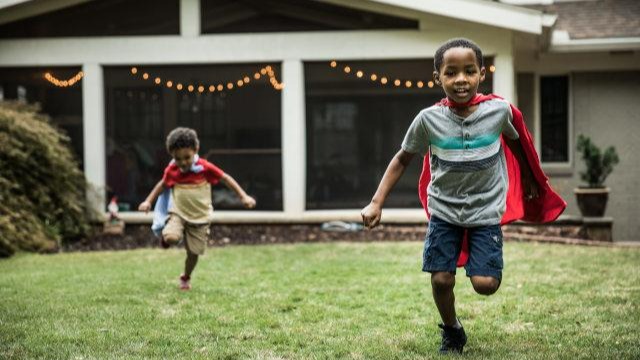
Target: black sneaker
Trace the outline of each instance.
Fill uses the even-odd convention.
[[[437,324],[442,330],[442,340],[441,345],[439,351],[441,354],[456,353],[462,353],[467,340],[466,334],[463,327],[457,328],[451,326],[447,326],[443,324]]]

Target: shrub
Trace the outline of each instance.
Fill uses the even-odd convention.
[[[604,182],[611,173],[615,165],[619,163],[619,158],[614,147],[610,146],[603,153],[600,148],[593,143],[589,137],[580,134],[577,141],[577,149],[581,154],[586,166],[586,171],[580,173],[582,180],[587,183],[590,188],[604,187]]]
[[[15,102],[0,102],[0,256],[4,257],[12,255],[18,249],[29,251],[46,252],[55,251],[62,241],[70,241],[86,236],[89,226],[85,193],[86,181],[69,147],[69,139],[51,124],[48,117],[38,113],[39,107]]]

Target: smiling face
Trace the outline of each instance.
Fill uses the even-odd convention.
[[[189,171],[193,162],[195,154],[197,153],[197,149],[187,148],[178,148],[171,152],[171,154],[176,164],[179,168],[181,172],[185,172]]]
[[[469,101],[476,95],[479,85],[485,78],[485,67],[480,68],[475,52],[471,48],[455,47],[447,50],[443,55],[443,61],[439,71],[434,71],[434,80],[438,85],[442,87],[447,97],[451,100],[457,103],[465,103]]]

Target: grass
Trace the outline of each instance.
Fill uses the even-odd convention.
[[[432,300],[426,275],[420,272],[422,243],[403,243],[346,243],[251,246],[233,246],[209,249],[194,273],[192,292],[180,292],[176,287],[184,256],[183,251],[151,249],[117,252],[72,253],[44,256],[23,253],[0,263],[0,358],[108,359],[113,358],[326,359],[438,359],[439,334],[436,325],[439,319]],[[597,248],[523,243],[505,243],[505,273],[501,289],[490,298],[476,295],[462,271],[458,272],[456,292],[458,311],[469,337],[463,358],[530,359],[640,359],[640,249]]]

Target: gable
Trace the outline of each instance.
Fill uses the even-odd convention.
[[[62,37],[111,36],[117,36],[164,35],[179,34],[179,0],[100,0],[84,2],[0,25],[0,38],[29,38]],[[37,7],[40,3],[35,2],[25,5]]]
[[[51,3],[33,1],[0,10],[10,21],[0,25],[0,38],[45,38],[68,37],[169,35],[180,35],[180,0],[104,0],[82,1],[69,1],[57,1],[57,7],[47,8]],[[346,30],[389,29],[418,29],[419,24],[417,20],[409,19],[312,0],[201,0],[201,34],[230,33],[253,33],[276,32]],[[14,15],[22,13],[22,17]]]
[[[201,17],[202,33],[246,33],[304,31],[384,29],[418,29],[418,21],[362,10],[358,10],[316,1],[282,0],[202,0],[201,4],[202,8]]]

